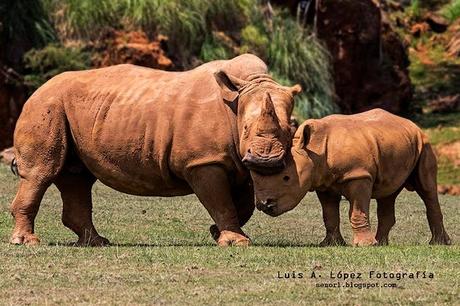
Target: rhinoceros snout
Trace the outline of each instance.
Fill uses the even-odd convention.
[[[257,209],[271,216],[273,216],[278,215],[275,213],[275,209],[277,205],[275,201],[271,199],[266,199],[268,200],[262,200],[257,202],[256,205]]]

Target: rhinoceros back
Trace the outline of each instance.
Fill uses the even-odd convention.
[[[321,131],[315,135],[322,135],[321,139],[312,139],[312,146],[320,147],[320,143],[324,149],[328,165],[335,174],[343,181],[367,177],[374,181],[374,196],[385,193],[389,190],[402,186],[416,166],[425,142],[423,133],[415,124],[408,120],[397,116],[380,109],[376,109],[355,115],[334,115],[318,120],[314,127]]]
[[[104,183],[118,190],[131,194],[168,196],[186,194],[192,192],[184,180],[185,172],[192,167],[207,164],[220,164],[229,171],[241,173],[243,168],[235,158],[234,131],[235,127],[229,116],[229,108],[223,103],[219,87],[212,76],[214,71],[227,63],[222,61],[221,64],[204,65],[188,72],[168,72],[128,65],[121,65],[86,71],[64,73],[51,80],[36,92],[28,104],[40,103],[44,99],[52,101],[64,109],[73,145],[79,157],[91,172]]]

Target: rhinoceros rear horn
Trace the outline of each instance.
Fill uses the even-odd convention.
[[[276,133],[280,130],[279,120],[276,114],[275,108],[273,102],[269,93],[266,93],[262,105],[261,113],[257,123],[257,129],[258,133]]]
[[[247,84],[247,81],[238,78],[234,76],[227,74],[224,70],[220,70],[216,72],[215,71],[214,76],[222,91],[222,96],[224,100],[231,102],[235,101],[238,97],[240,88]]]

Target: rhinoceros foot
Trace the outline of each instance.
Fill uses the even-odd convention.
[[[377,240],[375,239],[375,235],[370,231],[367,232],[357,233],[354,234],[353,242],[353,246],[359,246],[357,247],[364,246],[374,246],[378,244]]]
[[[220,236],[217,240],[217,244],[220,246],[248,246],[252,243],[251,242],[249,238],[243,234],[238,233],[226,230],[224,230],[220,232]]]
[[[81,238],[74,244],[75,246],[84,247],[101,247],[110,245],[110,244],[109,240],[101,236],[95,236],[93,237],[86,238]]]
[[[319,244],[320,247],[335,246],[344,246],[347,244],[341,235],[337,236],[328,235],[330,236],[326,236],[323,241]]]
[[[34,234],[25,234],[23,235],[13,234],[10,240],[10,243],[14,244],[19,245],[23,244],[29,246],[35,246],[40,244],[40,239]]]
[[[443,234],[437,236],[433,236],[429,243],[431,245],[451,245],[451,240],[447,233],[444,232]]]

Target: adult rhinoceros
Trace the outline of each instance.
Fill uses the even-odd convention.
[[[277,172],[283,167],[285,151],[290,144],[289,120],[293,107],[293,96],[301,90],[298,85],[291,88],[279,85],[267,73],[267,68],[263,61],[252,55],[242,55],[231,60],[210,62],[190,71],[182,72],[167,72],[129,65],[121,65],[93,70],[63,73],[53,78],[36,91],[26,103],[15,130],[14,143],[17,169],[20,176],[19,189],[10,209],[16,224],[10,242],[17,244],[35,244],[40,242],[34,232],[34,222],[43,194],[53,182],[60,191],[63,202],[62,222],[79,236],[78,245],[103,245],[109,242],[98,234],[92,223],[91,187],[97,179],[118,191],[141,196],[178,196],[195,193],[216,223],[210,230],[219,245],[246,245],[250,241],[240,228],[247,222],[254,210],[253,192],[248,174],[243,163],[249,168],[264,172]]]

